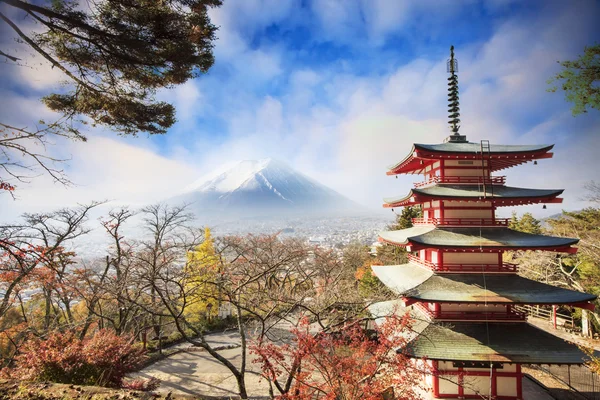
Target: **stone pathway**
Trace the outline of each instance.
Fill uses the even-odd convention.
[[[554,400],[554,397],[549,394],[548,391],[539,384],[528,377],[524,376],[522,380],[523,400]]]
[[[588,338],[585,338],[577,334],[571,333],[559,328],[555,330],[551,321],[547,321],[539,318],[530,317],[526,320],[530,324],[536,326],[536,327],[554,335],[568,341],[581,345],[594,348],[595,350],[600,351],[600,340]]]
[[[189,344],[185,343],[176,346],[181,351],[155,363],[130,377],[134,378],[138,377],[147,378],[154,377],[161,380],[159,392],[163,393],[172,392],[176,394],[199,395],[206,397],[217,397],[221,398],[236,397],[238,392],[237,383],[232,373],[223,365],[206,352],[197,348],[191,348]],[[268,384],[265,380],[261,379],[257,365],[252,363],[253,358],[250,354],[247,363],[246,385],[248,394],[254,398],[268,397]],[[215,347],[239,345],[239,337],[236,332],[232,331],[227,333],[212,334],[206,336],[208,342]],[[241,348],[235,348],[220,351],[218,352],[239,367],[241,363]]]

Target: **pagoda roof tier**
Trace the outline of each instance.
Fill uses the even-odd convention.
[[[423,173],[425,168],[429,165],[433,164],[436,160],[482,160],[481,144],[470,142],[447,142],[438,144],[414,144],[411,151],[408,156],[398,163],[388,167],[387,175]],[[490,170],[496,171],[522,164],[535,159],[551,158],[553,154],[548,152],[553,148],[553,145],[495,145],[490,145],[489,153],[485,150],[485,159],[491,161]]]
[[[450,323],[431,323],[404,349],[398,350],[412,357],[436,360],[459,361],[481,361],[526,364],[582,364],[587,360],[587,356],[575,345],[571,344],[560,338],[537,328],[525,322],[494,323],[476,322],[454,322]]]
[[[425,358],[433,360],[456,361],[477,361],[528,364],[583,364],[589,358],[573,344],[524,322],[458,322],[444,323],[426,320],[414,310],[400,305],[400,300],[372,304],[369,308],[377,323],[381,323],[386,315],[402,315],[408,312],[414,318],[410,331],[403,334],[409,344],[398,351],[414,358]]]
[[[488,201],[492,201],[495,206],[507,206],[524,204],[545,203],[557,203],[562,201],[558,196],[563,193],[564,189],[535,189],[501,186],[487,186],[484,193],[483,185],[459,185],[437,184],[432,186],[424,188],[415,188],[410,191],[408,195],[402,197],[384,198],[384,207],[388,208],[405,206],[419,204],[433,200],[480,201],[484,200]]]
[[[535,249],[573,253],[577,249],[569,247],[577,243],[580,239],[557,237],[524,233],[501,227],[486,228],[460,227],[441,227],[427,226],[416,226],[401,230],[380,232],[378,241],[409,248],[410,251],[426,248],[457,250],[463,248],[468,251],[476,248],[485,251],[515,249]]]
[[[515,274],[506,275],[490,274],[451,274],[436,275],[430,270],[409,263],[409,264],[390,266],[372,266],[373,273],[389,288],[396,293],[404,297],[426,302],[470,303],[551,304],[568,304],[583,307],[589,301],[593,301],[598,296],[556,287],[521,277]]]

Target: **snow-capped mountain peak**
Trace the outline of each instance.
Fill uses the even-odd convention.
[[[225,193],[237,190],[252,190],[263,181],[267,186],[271,185],[261,172],[268,168],[272,172],[278,170],[285,173],[293,172],[293,170],[282,162],[269,158],[257,160],[246,160],[240,161],[232,166],[226,167],[221,169],[201,178],[186,188],[184,192],[208,192]]]
[[[247,215],[252,215],[257,213],[261,215],[285,212],[299,212],[324,213],[328,210],[335,210],[346,209],[357,206],[349,200],[331,189],[296,171],[284,163],[275,159],[268,158],[259,160],[244,160],[212,173],[200,179],[187,187],[184,194],[176,199],[192,203],[199,213],[203,211],[213,214],[227,211],[228,214],[242,211]]]

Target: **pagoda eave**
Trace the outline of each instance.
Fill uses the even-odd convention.
[[[384,203],[383,208],[395,208],[399,207],[419,205],[425,202],[439,200],[465,202],[478,202],[487,201],[491,202],[493,206],[499,207],[506,206],[540,204],[559,204],[563,202],[563,198],[556,197],[534,198],[504,198],[486,197],[476,198],[433,196],[416,196],[416,195],[401,201],[390,203]]]
[[[468,302],[462,301],[452,301],[430,300],[423,300],[410,297],[402,297],[403,303],[407,306],[415,304],[426,304],[430,303],[437,304],[468,304],[478,306],[486,307],[486,305],[508,305],[506,304],[515,305],[544,306],[554,306],[558,305],[579,308],[590,311],[594,311],[596,309],[596,305],[590,302],[568,303],[543,303],[537,302],[533,303],[529,302],[507,301],[472,301]],[[490,320],[493,318],[481,318],[486,320]],[[445,318],[436,318],[437,321]],[[446,318],[449,320],[452,318]],[[452,320],[456,320],[454,317]]]
[[[397,164],[390,167],[386,173],[387,175],[410,174],[421,173],[427,166],[432,164],[438,160],[482,160],[482,152],[476,150],[460,151],[452,149],[445,151],[434,151],[420,146],[427,146],[416,144],[410,154]],[[553,153],[549,152],[553,145],[548,146],[529,151],[514,152],[506,151],[491,152],[485,156],[486,160],[490,159],[491,165],[491,171],[496,171],[519,165],[533,160],[553,158]],[[475,145],[479,148],[479,144],[473,143],[468,144]],[[431,147],[440,145],[428,145]]]
[[[450,251],[478,251],[531,250],[564,251],[570,253],[577,252],[571,246],[577,244],[580,239],[531,234],[517,231],[502,227],[449,227],[437,228],[433,226],[416,226],[396,231],[384,231],[379,234],[380,239],[390,244],[404,246],[410,246],[410,251],[421,249],[442,249]]]
[[[524,322],[457,322],[453,321],[448,324],[444,323],[431,323],[405,347],[396,351],[413,358],[445,361],[488,362],[531,364],[578,365],[584,364],[589,358],[573,344]]]
[[[372,304],[368,309],[378,324],[387,316],[409,314],[413,320],[411,330],[403,334],[408,343],[397,351],[411,358],[457,362],[493,362],[525,364],[579,365],[585,363],[589,358],[573,344],[522,321],[516,322],[472,322],[452,321],[448,323],[426,320],[417,311],[403,306],[400,300]]]
[[[597,296],[568,289],[557,287],[525,278],[517,275],[489,274],[486,278],[481,274],[436,274],[434,271],[412,263],[392,266],[372,266],[372,272],[385,285],[397,294],[412,302],[451,304],[471,304],[478,305],[493,304],[568,305],[587,307],[586,303],[595,300]]]
[[[401,298],[405,306],[416,304],[426,304],[430,303],[437,304],[458,304],[462,305],[466,304],[485,307],[488,305],[521,305],[544,306],[559,305],[566,306],[594,311],[595,309],[595,304],[591,302],[547,302],[511,301],[507,299],[497,298],[490,296],[489,300],[481,301],[472,301],[458,300],[450,301],[416,298],[408,296]],[[494,318],[487,318],[487,320],[491,320]]]
[[[377,242],[404,248],[410,252],[428,249],[434,249],[449,252],[473,252],[486,253],[484,252],[496,253],[503,252],[507,250],[532,250],[551,251],[561,253],[575,254],[578,250],[576,247],[566,246],[544,247],[540,246],[459,246],[437,245],[424,244],[412,242],[404,243],[399,243],[379,237]]]
[[[437,300],[417,298],[408,296],[404,296],[400,298],[402,302],[403,306],[408,307],[415,304],[427,304],[431,303],[436,304],[466,304],[479,306],[480,305],[484,306],[491,305],[504,305],[508,304],[523,305],[554,305],[551,303],[534,303],[506,301],[502,301],[494,300],[491,296],[489,301],[466,301],[462,300],[450,301]],[[563,304],[566,305],[582,308],[586,308],[588,307],[579,307],[580,303],[575,303],[571,304]],[[486,318],[487,320],[491,320],[491,318]],[[438,318],[434,318],[437,320]]]
[[[501,185],[494,186],[482,184],[455,184],[437,183],[431,186],[411,189],[407,195],[394,197],[384,198],[384,208],[416,205],[433,201],[477,203],[488,202],[494,206],[508,206],[543,203],[562,203],[562,198],[557,197],[563,193],[565,189],[536,189],[513,187]],[[454,205],[450,206],[441,204],[427,206],[429,208],[451,208],[456,209],[461,206]],[[489,208],[488,204],[479,206]]]

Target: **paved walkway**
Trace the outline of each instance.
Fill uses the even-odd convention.
[[[223,365],[206,352],[197,348],[192,348],[187,342],[176,346],[181,351],[155,363],[135,374],[130,375],[134,378],[139,377],[147,378],[155,377],[161,380],[159,391],[163,393],[172,392],[176,394],[199,395],[210,397],[236,397],[238,392],[237,383],[232,373]],[[268,397],[268,383],[260,377],[258,366],[251,361],[255,358],[249,355],[247,362],[246,386],[248,394],[255,398]],[[217,347],[235,345],[239,345],[239,337],[237,332],[233,332],[206,335],[207,340],[212,346]],[[239,367],[241,363],[241,348],[220,350],[219,353]]]
[[[600,351],[600,340],[588,338],[585,338],[577,334],[570,333],[560,328],[554,329],[553,325],[551,321],[547,321],[539,318],[532,317],[528,317],[527,322],[536,327],[554,335],[568,341],[581,345],[594,348],[595,350]]]
[[[547,390],[531,379],[526,376],[522,379],[523,400],[554,400],[554,398],[549,394]]]

